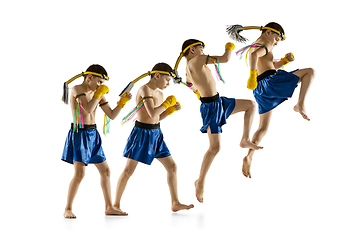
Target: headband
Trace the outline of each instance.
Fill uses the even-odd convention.
[[[63,88],[63,92],[62,101],[67,104],[68,104],[68,85],[76,79],[82,76],[88,75],[89,74],[97,76],[102,78],[106,80],[109,80],[109,77],[104,74],[94,73],[96,72],[92,72],[86,71],[88,72],[83,72],[75,76],[69,80],[65,82],[64,83]]]
[[[133,87],[135,83],[139,81],[141,79],[147,76],[150,76],[151,74],[158,73],[166,75],[168,75],[174,78],[175,76],[176,75],[172,72],[169,72],[157,70],[153,70],[143,74],[134,80],[129,83],[122,91],[119,96],[122,96],[126,91],[130,91]]]
[[[226,30],[229,35],[232,39],[237,41],[240,42],[244,43],[249,39],[247,39],[240,35],[240,32],[244,30],[257,29],[258,29],[261,31],[267,29],[268,29],[276,33],[280,36],[282,41],[286,40],[285,39],[285,35],[281,32],[273,28],[267,27],[262,27],[252,26],[244,27],[240,25],[230,25],[232,26],[228,26]]]
[[[204,48],[205,46],[206,45],[202,42],[196,42],[192,44],[191,44],[184,49],[180,54],[176,61],[174,69],[174,73],[175,75],[174,79],[174,83],[182,83],[182,79],[183,78],[179,77],[177,70],[179,64],[186,51],[191,47],[193,46],[202,45]]]

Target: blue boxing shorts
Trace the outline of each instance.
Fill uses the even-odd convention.
[[[259,114],[263,114],[272,110],[289,98],[291,98],[300,78],[292,73],[296,71],[288,72],[281,70],[269,70],[263,73],[257,77],[257,89],[253,90],[253,94],[255,98],[258,105]]]
[[[104,162],[106,158],[102,148],[102,143],[100,135],[96,128],[95,124],[91,125],[84,125],[84,128],[79,128],[78,132],[74,132],[72,128],[69,131],[66,140],[62,156],[62,160],[71,164],[73,164],[73,161],[85,163],[86,165],[91,164],[96,164]]]
[[[143,123],[136,121],[133,129],[128,138],[123,154],[124,157],[149,165],[151,165],[152,161],[156,158],[162,158],[167,157],[171,155],[164,140],[162,132],[160,128],[160,123],[156,124],[149,124]]]
[[[219,94],[212,97],[201,97],[200,99],[202,103],[200,107],[200,110],[203,121],[203,127],[199,130],[203,133],[206,133],[209,126],[210,126],[211,134],[216,134],[222,132],[222,126],[226,123],[226,119],[230,116],[234,109],[235,105],[235,99],[233,98],[219,97]]]

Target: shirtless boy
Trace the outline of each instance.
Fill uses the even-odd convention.
[[[280,69],[282,66],[294,60],[294,55],[290,52],[278,62],[274,62],[272,49],[284,38],[285,34],[283,28],[278,24],[273,22],[264,26],[275,29],[279,34],[269,29],[263,30],[261,36],[253,43],[260,47],[250,49],[249,54],[250,77],[247,83],[255,82],[253,93],[259,108],[260,120],[259,127],[252,139],[253,144],[259,144],[261,140],[265,135],[268,129],[273,109],[286,100],[291,97],[298,84],[301,83],[301,87],[297,104],[292,108],[297,112],[306,120],[310,120],[306,113],[304,104],[306,95],[309,89],[310,85],[314,78],[314,70],[311,68],[302,69],[291,72],[287,72]],[[253,155],[255,151],[250,149],[247,156],[243,160],[243,166],[242,170],[245,177],[251,178],[250,169]]]
[[[99,133],[96,128],[95,119],[95,115],[98,103],[107,116],[111,119],[115,119],[125,105],[131,98],[131,94],[128,92],[124,93],[114,109],[111,109],[104,96],[109,90],[107,86],[103,84],[108,78],[106,70],[101,65],[91,65],[84,74],[84,80],[82,84],[73,87],[70,96],[70,104],[72,116],[76,116],[72,124],[67,137],[62,157],[62,160],[74,165],[75,173],[69,187],[66,207],[64,214],[64,218],[77,218],[72,211],[72,205],[79,186],[85,174],[85,169],[88,164],[95,164],[101,176],[101,185],[105,201],[105,215],[124,215],[125,213],[113,207],[111,199],[110,176],[110,171],[102,147],[101,139]],[[83,121],[83,126],[78,127],[77,122]],[[78,118],[78,108],[80,107],[80,116]]]
[[[139,162],[150,165],[155,157],[163,164],[167,172],[167,179],[171,197],[171,208],[174,213],[180,210],[187,210],[194,207],[193,205],[184,205],[179,202],[177,190],[177,167],[164,141],[159,121],[163,120],[174,112],[180,110],[181,107],[174,96],[170,96],[163,102],[163,93],[158,90],[163,90],[168,86],[173,74],[173,70],[167,63],[158,63],[153,68],[151,72],[151,78],[148,83],[139,88],[136,98],[136,102],[140,104],[143,103],[144,107],[140,108],[137,114],[137,120],[133,129],[127,141],[123,156],[127,158],[127,162],[125,168],[118,181],[114,207],[120,210],[120,201],[128,181],[131,176],[134,172]]]
[[[210,144],[208,149],[204,156],[198,180],[195,181],[196,195],[199,202],[203,203],[203,196],[205,180],[206,175],[214,158],[220,150],[220,138],[222,130],[222,125],[226,124],[226,119],[231,115],[240,112],[245,112],[244,119],[243,135],[240,142],[240,147],[257,150],[262,148],[252,143],[249,138],[250,130],[255,110],[255,103],[250,100],[243,100],[231,98],[220,97],[216,89],[216,83],[207,64],[213,64],[215,59],[220,63],[225,63],[230,60],[231,52],[235,46],[231,43],[225,44],[225,53],[221,56],[214,56],[204,55],[203,51],[204,47],[204,43],[198,40],[190,39],[183,42],[182,50],[188,49],[184,54],[187,61],[187,66],[186,71],[188,84],[194,84],[190,87],[194,92],[198,91],[201,97],[200,99],[202,103],[200,109],[203,121],[201,132],[208,134]]]

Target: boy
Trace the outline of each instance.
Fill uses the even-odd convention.
[[[89,164],[95,164],[101,176],[101,186],[103,191],[105,202],[105,215],[124,215],[125,213],[113,207],[111,199],[110,176],[110,171],[101,144],[101,139],[99,133],[96,128],[95,119],[95,114],[98,104],[107,116],[111,119],[115,119],[125,105],[131,98],[131,94],[128,92],[124,93],[114,109],[111,109],[106,100],[104,94],[109,92],[108,87],[103,84],[108,78],[106,70],[101,65],[92,65],[83,73],[84,79],[82,84],[73,87],[70,96],[70,103],[72,114],[75,117],[65,143],[62,160],[74,165],[75,171],[74,176],[70,184],[67,199],[67,203],[64,214],[64,218],[77,218],[72,211],[72,205],[79,186],[85,174],[85,167]],[[77,122],[82,122],[79,128]]]
[[[203,121],[201,132],[208,134],[210,144],[208,149],[204,156],[200,172],[199,179],[195,182],[196,196],[199,202],[203,203],[203,194],[206,175],[214,158],[220,150],[220,138],[222,130],[222,125],[226,124],[226,119],[231,115],[243,111],[245,112],[244,119],[243,135],[240,143],[240,147],[257,150],[263,148],[254,144],[250,141],[249,134],[255,111],[255,105],[253,101],[236,99],[232,98],[220,97],[216,89],[216,83],[207,64],[213,64],[215,59],[220,63],[225,63],[229,61],[231,56],[231,52],[235,46],[231,43],[225,44],[225,53],[221,56],[207,56],[203,54],[204,43],[198,40],[190,39],[183,43],[182,50],[187,49],[184,54],[187,61],[187,66],[186,71],[188,84],[193,84],[190,88],[195,92],[200,94],[202,103],[200,109]]]
[[[301,83],[301,87],[298,101],[293,110],[300,113],[303,118],[309,121],[310,120],[306,113],[304,104],[305,98],[311,83],[314,78],[314,70],[311,68],[302,69],[291,72],[288,72],[278,69],[290,62],[294,61],[294,55],[290,52],[278,62],[274,62],[272,50],[277,45],[279,41],[284,40],[285,33],[282,27],[274,21],[264,26],[273,29],[279,33],[277,33],[269,29],[263,29],[260,37],[253,43],[261,47],[250,49],[249,54],[250,77],[248,83],[255,82],[253,93],[259,108],[260,120],[259,128],[255,133],[252,140],[253,144],[259,144],[261,140],[265,135],[268,129],[273,109],[286,100],[291,97],[298,84]],[[247,156],[243,160],[243,166],[242,170],[245,177],[251,178],[250,168],[252,161],[254,150],[250,149]]]
[[[114,207],[120,210],[120,201],[128,181],[135,170],[139,162],[150,165],[155,157],[164,165],[167,172],[168,185],[170,192],[172,204],[172,211],[175,212],[182,210],[193,208],[193,205],[184,205],[179,202],[177,190],[177,184],[176,165],[164,141],[159,121],[164,119],[175,111],[179,111],[181,107],[174,96],[169,96],[163,103],[163,93],[157,89],[164,90],[168,85],[173,76],[172,72],[173,70],[167,63],[158,63],[152,69],[150,81],[146,84],[139,88],[136,98],[136,102],[145,105],[137,112],[137,120],[133,129],[127,141],[123,156],[127,158],[127,163],[125,168],[118,181]]]

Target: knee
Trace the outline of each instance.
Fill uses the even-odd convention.
[[[175,162],[173,162],[170,167],[169,171],[173,173],[176,173],[177,171],[177,166]]]
[[[308,69],[308,74],[313,78],[315,75],[315,70],[312,68],[308,68],[307,71]]]
[[[103,176],[109,178],[110,176],[110,169],[108,166],[104,171]]]
[[[254,111],[256,111],[256,103],[254,101],[250,100],[249,101],[249,110]]]
[[[123,170],[123,175],[127,178],[131,177],[134,172],[135,169],[130,167],[125,167],[124,172]]]
[[[81,170],[77,171],[75,171],[74,178],[76,180],[79,182],[81,182],[85,175],[85,171]]]
[[[213,153],[215,155],[219,152],[221,148],[220,143],[215,143],[217,144],[211,144],[209,148],[209,151]]]

